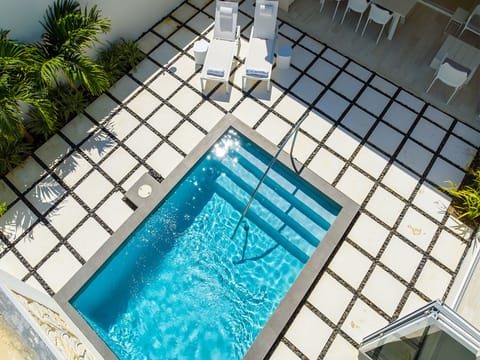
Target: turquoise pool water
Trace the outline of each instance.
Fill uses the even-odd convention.
[[[121,359],[241,359],[287,292],[308,259],[340,211],[340,207],[278,162],[262,186],[244,222],[233,241],[230,237],[245,205],[271,157],[241,135],[229,130],[135,231],[85,286],[76,294],[71,303],[116,355]]]

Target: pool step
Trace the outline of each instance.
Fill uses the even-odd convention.
[[[281,234],[266,221],[257,212],[258,210],[252,207],[246,217],[248,219],[254,223],[263,231],[300,261],[305,264],[309,258],[307,254]],[[237,211],[241,213],[246,204],[233,195],[231,191],[226,189],[224,186],[217,181],[216,186],[216,193],[233,206]]]

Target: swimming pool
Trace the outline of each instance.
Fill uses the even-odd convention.
[[[75,291],[67,300],[119,359],[161,358],[176,359],[184,358],[239,359],[243,357],[289,290],[343,208],[279,162],[275,164],[234,239],[230,238],[242,211],[270,159],[270,155],[234,129],[230,127],[188,171],[153,211],[137,227],[83,286]]]

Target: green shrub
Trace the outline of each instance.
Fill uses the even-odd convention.
[[[7,210],[7,205],[5,201],[1,203],[0,204],[0,217],[2,217],[8,209]]]
[[[449,181],[449,186],[444,189],[453,196],[454,200],[452,205],[458,212],[458,218],[465,220],[477,228],[480,221],[480,169],[479,169],[469,171],[469,182],[464,186],[458,187],[453,183]]]
[[[23,163],[28,156],[31,152],[31,145],[27,144],[24,140],[20,138],[16,139],[12,139],[0,138],[0,175],[4,175],[17,166]]]
[[[145,58],[145,56],[134,41],[130,40],[126,40],[122,38],[118,41],[113,43],[109,43],[109,45],[100,51],[98,55],[97,62],[104,68],[111,85],[119,79],[126,73],[135,67],[139,62]]]

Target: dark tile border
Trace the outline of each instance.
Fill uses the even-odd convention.
[[[69,302],[74,296],[88,281],[123,243],[133,231],[165,198],[177,184],[229,128],[233,129],[245,136],[271,155],[277,150],[276,146],[230,114],[228,113],[156,189],[155,195],[148,198],[142,204],[111,237],[54,297],[56,301],[103,356],[107,359],[116,359],[115,355],[111,351],[72,306]],[[359,210],[359,205],[354,202],[317,175],[305,167],[301,172],[300,176],[324,194],[339,204],[342,209],[321,243],[314,252],[294,283],[247,353],[244,359],[261,359],[266,358],[293,314],[294,314],[312,285],[337,247],[347,229]],[[283,151],[277,159],[293,171],[289,156]]]

